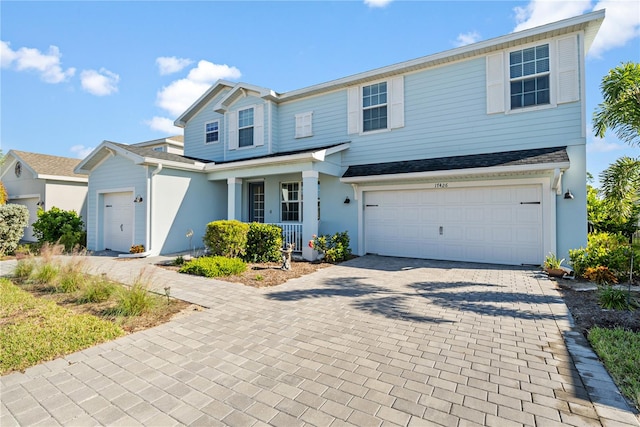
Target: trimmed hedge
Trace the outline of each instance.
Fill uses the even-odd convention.
[[[246,253],[244,259],[248,262],[276,262],[281,260],[281,250],[283,242],[282,237],[282,229],[278,226],[270,224],[266,224],[253,222],[249,225],[249,229],[247,239]]]
[[[213,257],[201,257],[190,261],[182,266],[178,272],[183,273],[207,277],[213,277],[228,276],[243,273],[246,269],[246,265],[241,259],[235,258],[229,258],[222,256],[217,256]]]
[[[245,256],[247,244],[247,237],[249,229],[249,225],[245,223],[235,220],[219,220],[207,224],[206,232],[203,241],[212,255],[232,258]]]
[[[24,228],[28,226],[29,216],[28,210],[24,205],[10,204],[0,205],[0,255],[11,253],[16,249],[20,240],[24,234]]]

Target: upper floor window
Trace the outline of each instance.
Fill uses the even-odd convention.
[[[205,124],[205,143],[214,143],[219,141],[219,121],[214,121]]]
[[[550,79],[549,44],[538,46],[516,51],[510,52],[509,57],[510,89],[511,109],[521,108],[530,106],[550,104]]]
[[[153,150],[159,152],[163,152],[165,151],[164,148],[165,147],[154,147]]]
[[[238,113],[238,136],[239,134],[238,145],[240,147],[248,147],[254,145],[254,108],[249,108],[244,110],[240,110]]]
[[[404,76],[400,75],[372,84],[350,87],[347,91],[347,134],[353,134],[364,133],[373,131],[390,130],[404,127]]]
[[[362,114],[363,120],[363,132],[381,129],[387,129],[387,82],[383,82],[371,85],[362,87],[362,106],[363,110]]]

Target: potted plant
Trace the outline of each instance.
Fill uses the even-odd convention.
[[[544,264],[544,269],[550,277],[563,277],[567,272],[563,269],[561,265],[564,261],[564,259],[560,259],[554,254],[550,252],[545,259]]]

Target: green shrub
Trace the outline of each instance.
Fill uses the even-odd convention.
[[[62,210],[56,207],[52,207],[49,211],[38,210],[38,220],[33,224],[34,236],[41,242],[55,243],[59,242],[64,246],[66,251],[72,251],[76,245],[82,246],[86,246],[86,233],[84,230],[84,224],[80,216],[74,210],[68,211]]]
[[[632,251],[634,251],[634,265],[633,270],[637,272],[640,267],[640,249],[637,247],[633,248],[629,243],[627,238],[620,234],[598,233],[593,233],[588,236],[587,248],[574,249],[569,251],[571,265],[575,271],[576,275],[583,277],[588,268],[596,268],[600,266],[605,266],[616,276],[618,280],[624,280],[628,274],[630,266],[630,256]]]
[[[214,257],[202,257],[192,260],[185,264],[180,268],[179,272],[194,275],[209,277],[213,277],[228,276],[243,273],[246,269],[246,265],[241,259],[235,258],[228,258],[220,256],[216,256]]]
[[[13,252],[17,247],[20,240],[23,236],[25,227],[29,225],[29,214],[28,210],[25,206],[14,204],[7,204],[5,205],[0,205],[0,256]]]
[[[136,282],[131,288],[123,288],[118,295],[118,303],[114,310],[115,314],[123,316],[136,316],[149,311],[157,304],[157,298],[149,292],[146,285],[140,282]]]
[[[282,229],[275,225],[252,222],[249,226],[247,237],[246,253],[244,259],[249,262],[274,262],[281,260],[282,236]]]
[[[599,303],[603,308],[611,310],[625,310],[629,308],[627,291],[609,286],[602,286],[598,293]],[[635,306],[635,302],[633,298],[629,298],[629,302],[632,307]]]
[[[106,280],[103,280],[99,278],[94,278],[86,284],[82,289],[81,294],[78,299],[78,303],[94,303],[106,301],[113,295],[118,288],[116,285]]]
[[[14,277],[25,280],[30,278],[34,271],[36,266],[35,260],[32,258],[27,258],[18,261],[13,273]]]
[[[352,253],[350,246],[350,239],[347,231],[343,232],[338,232],[331,236],[326,235],[318,236],[311,236],[314,238],[309,242],[309,246],[319,252],[324,254],[324,261],[331,262],[340,262],[348,260]]]
[[[222,256],[231,258],[240,257],[245,254],[247,243],[247,236],[249,229],[249,225],[245,223],[235,220],[222,220],[208,223],[205,235],[203,238],[204,244],[208,247],[211,254],[215,256]]]

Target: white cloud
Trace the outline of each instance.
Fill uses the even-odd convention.
[[[479,33],[475,31],[470,32],[458,35],[455,44],[458,48],[459,47],[471,44],[476,42],[480,40],[481,38]]]
[[[366,5],[373,8],[381,8],[385,7],[394,0],[364,0],[365,5]]]
[[[189,59],[183,58],[178,58],[174,56],[172,57],[159,57],[156,59],[156,63],[159,69],[160,75],[165,75],[175,73],[180,71],[189,65],[193,63],[193,61]]]
[[[2,68],[8,68],[12,66],[18,71],[34,71],[40,74],[41,80],[48,83],[60,83],[66,81],[75,74],[75,68],[70,68],[63,70],[61,66],[61,55],[58,46],[50,46],[48,53],[44,54],[37,49],[23,47],[15,51],[11,49],[9,42],[2,41],[0,44],[0,51]]]
[[[144,122],[153,130],[160,131],[166,134],[173,135],[179,132],[179,129],[174,125],[172,120],[168,118],[155,116],[151,119]]]
[[[97,96],[102,96],[109,95],[118,91],[117,85],[119,81],[119,75],[116,74],[102,67],[99,71],[93,70],[83,70],[81,73],[81,83],[82,87],[85,91]]]
[[[623,150],[628,147],[617,141],[608,141],[606,137],[602,138],[594,137],[593,136],[588,138],[586,149],[587,153],[605,153],[614,151]]]
[[[157,95],[157,105],[168,112],[173,116],[178,116],[184,112],[189,107],[214,83],[220,79],[227,79],[236,80],[240,78],[241,72],[235,67],[230,67],[226,64],[222,65],[212,63],[207,61],[201,60],[196,67],[191,69],[188,74],[187,78],[177,80],[162,88]]]
[[[636,1],[604,0],[599,2],[595,5],[594,10],[598,10],[606,8],[606,17],[594,42],[589,53],[590,56],[598,57],[604,52],[613,48],[622,46],[632,39],[640,36],[640,2]]]
[[[78,158],[84,158],[88,156],[94,149],[96,147],[87,147],[83,145],[75,145],[70,148],[70,151]]]
[[[524,7],[518,7],[514,8],[516,24],[514,31],[518,31],[583,14],[587,12],[606,8],[606,16],[588,55],[598,56],[604,52],[613,48],[625,45],[629,40],[640,36],[640,2],[633,0],[602,0],[594,5],[591,0],[576,0],[572,1],[560,0],[533,0]]]

